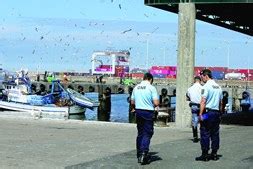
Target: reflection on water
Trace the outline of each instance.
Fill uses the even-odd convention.
[[[120,122],[127,123],[129,122],[128,113],[129,113],[128,110],[129,104],[127,101],[128,94],[112,94],[111,97],[111,110],[110,121],[113,122]],[[88,109],[86,109],[85,116],[86,120],[97,120],[97,109],[96,107],[93,111]],[[98,93],[93,92],[91,93],[87,93],[84,95],[94,100],[98,100]],[[171,106],[174,107],[175,107],[176,98],[172,96],[171,101]],[[73,119],[77,119],[82,120],[83,118],[78,117],[76,118],[70,118]],[[174,113],[172,118],[175,120],[175,118]]]

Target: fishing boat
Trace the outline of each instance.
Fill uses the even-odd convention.
[[[80,97],[75,91],[71,91],[71,93],[67,92],[61,84],[59,80],[52,81],[51,87],[51,91],[43,95],[34,94],[32,90],[31,84],[28,78],[21,76],[23,77],[18,77],[9,81],[3,82],[4,90],[2,91],[2,95],[0,101],[0,108],[10,110],[24,112],[28,112],[32,114],[30,115],[41,117],[47,117],[51,115],[58,115],[67,119],[72,115],[84,115],[86,108],[91,108],[96,105],[89,99],[85,97]],[[85,104],[80,104],[78,103],[85,99]],[[78,97],[78,102],[76,102],[77,99],[73,99]]]
[[[31,117],[38,118],[50,118],[69,119],[71,115],[72,116],[83,116],[86,109],[82,107],[75,105],[68,106],[64,106],[60,107],[55,104],[46,104],[42,106],[38,106],[27,104],[15,102],[1,101],[0,102],[0,107],[3,109],[28,113]],[[19,114],[16,112],[15,112],[15,114]]]
[[[89,98],[84,95],[83,95],[72,89],[68,88],[66,90],[69,94],[70,98],[78,105],[82,107],[85,107],[93,110],[94,107],[98,107],[99,106],[99,102]]]

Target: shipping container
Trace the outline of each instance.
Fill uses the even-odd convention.
[[[115,76],[118,77],[124,77],[128,76],[129,72],[129,66],[124,66],[120,65],[122,66],[115,66]]]
[[[247,77],[247,80],[252,81],[253,81],[253,73],[251,74],[252,73],[248,74],[249,75],[245,77]]]
[[[203,70],[202,66],[201,68],[199,67],[195,67],[194,70],[194,74],[195,76],[199,76],[201,71]]]
[[[166,78],[171,79],[176,79],[176,75],[167,75]]]
[[[225,78],[225,72],[223,71],[212,71],[212,73],[213,79],[222,80]]]
[[[225,73],[238,73],[238,69],[227,69],[227,72]]]
[[[165,69],[169,70],[170,66],[152,66],[151,69]]]
[[[169,70],[172,71],[176,71],[176,66],[169,66]]]
[[[161,74],[168,75],[169,74],[169,70],[163,69],[151,69],[150,72],[152,74]]]
[[[96,68],[95,70],[99,72],[104,72],[111,71],[113,69],[111,68]]]
[[[227,67],[206,67],[212,71],[217,71],[226,73],[227,71]]]
[[[134,73],[147,73],[149,71],[145,69],[135,68],[133,69],[129,72]]]
[[[154,78],[166,78],[167,75],[165,74],[152,74]]]
[[[167,75],[174,76],[176,75],[176,71],[169,71],[169,74]]]
[[[237,69],[237,72],[245,74],[245,75],[248,74],[249,70],[247,69]]]
[[[144,77],[144,73],[132,73],[129,75],[133,78],[143,78]]]
[[[249,69],[249,73],[252,74],[253,74],[253,69]]]

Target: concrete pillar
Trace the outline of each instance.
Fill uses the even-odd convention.
[[[191,118],[191,112],[189,107],[186,101],[186,94],[187,90],[191,85],[193,81],[194,70],[195,60],[195,24],[196,12],[194,3],[179,3],[179,10],[178,14],[179,20],[178,45],[177,68],[177,77],[176,84],[177,82],[176,91],[176,127],[185,127],[190,126]]]

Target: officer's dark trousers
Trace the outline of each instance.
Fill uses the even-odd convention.
[[[221,114],[217,111],[209,111],[205,113],[207,114],[207,118],[206,120],[200,122],[200,126],[201,142],[201,147],[202,151],[208,151],[210,147],[210,140],[211,142],[211,147],[212,151],[217,151],[219,148],[220,141],[219,134],[220,115]]]
[[[150,141],[152,137],[154,131],[153,122],[153,112],[151,111],[140,110],[136,110],[136,120],[138,133],[137,137],[136,142],[137,153],[147,153],[149,150]]]

